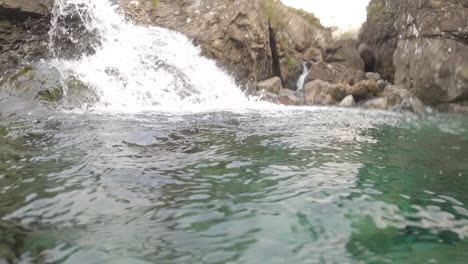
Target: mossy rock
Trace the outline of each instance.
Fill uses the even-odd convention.
[[[7,95],[12,95],[31,100],[38,100],[48,102],[57,102],[61,100],[63,94],[63,90],[60,72],[55,67],[42,63],[36,63],[38,64],[28,65],[21,68],[15,72],[5,77],[0,85],[0,90],[4,96]]]

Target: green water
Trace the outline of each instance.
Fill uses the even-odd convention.
[[[51,113],[48,117],[2,119],[0,125],[0,256],[13,263],[326,263],[468,263],[468,118],[459,116],[419,116],[408,114],[317,108],[305,110],[287,110],[261,113],[257,111],[205,113],[184,115],[166,114],[112,115]]]

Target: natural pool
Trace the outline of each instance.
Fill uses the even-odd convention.
[[[468,121],[467,117],[446,115],[420,116],[409,114],[327,108],[285,108],[281,110],[214,112],[183,114],[165,113],[131,114],[63,113],[53,112],[47,117],[2,118],[0,126],[0,254],[16,263],[326,263],[465,263],[468,258]]]

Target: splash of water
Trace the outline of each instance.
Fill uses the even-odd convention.
[[[254,103],[249,101],[231,77],[216,66],[215,62],[201,56],[199,48],[194,46],[189,39],[181,34],[163,28],[138,26],[126,20],[109,0],[56,0],[50,35],[50,47],[52,55],[56,57],[52,63],[65,72],[73,75],[95,90],[99,98],[99,103],[94,107],[103,109],[131,111],[188,109],[195,106],[213,108],[239,108]],[[79,56],[72,56],[78,52]]]

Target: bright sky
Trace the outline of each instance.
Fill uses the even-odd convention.
[[[366,19],[366,10],[369,0],[280,0],[285,4],[297,8],[305,10],[314,14],[320,19],[323,25],[328,27],[332,26],[336,26],[342,29],[359,28]]]

